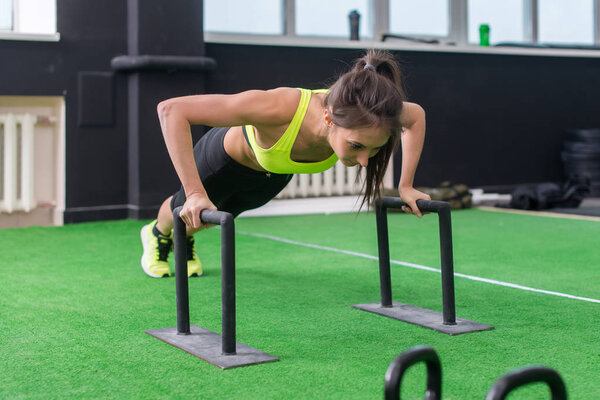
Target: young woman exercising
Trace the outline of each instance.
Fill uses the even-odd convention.
[[[409,205],[402,210],[420,217],[421,213],[415,202],[420,199],[430,199],[428,195],[413,189],[413,179],[423,146],[425,133],[425,113],[419,105],[407,102],[401,87],[399,65],[389,52],[370,50],[327,90],[308,90],[283,87],[265,91],[252,90],[232,95],[202,95],[173,98],[158,104],[158,113],[163,134],[170,157],[182,184],[181,189],[162,204],[156,220],[143,227],[141,234],[143,246],[142,268],[151,277],[163,277],[171,275],[167,259],[172,246],[172,209],[183,205],[180,215],[187,226],[188,242],[188,276],[202,275],[202,266],[195,252],[193,234],[206,227],[200,219],[200,212],[205,209],[227,211],[236,216],[243,211],[259,207],[275,197],[286,185],[294,173],[319,173],[333,166],[338,160],[348,167],[355,166],[366,168],[363,202],[371,203],[378,195],[389,160],[400,143],[402,148],[402,172],[399,184],[400,197]],[[201,124],[214,127],[193,146],[190,130],[190,124]]]

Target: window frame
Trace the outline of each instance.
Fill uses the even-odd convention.
[[[533,47],[482,47],[468,42],[468,0],[449,0],[449,32],[448,36],[409,35],[417,39],[434,39],[439,41],[438,45],[429,45],[398,39],[381,41],[382,35],[389,32],[389,24],[390,0],[370,0],[369,5],[372,9],[372,15],[374,26],[373,39],[354,41],[334,37],[318,36],[312,37],[295,35],[295,5],[297,0],[281,0],[283,4],[283,11],[284,31],[283,35],[270,35],[217,33],[205,31],[205,42],[295,46],[304,47],[377,48],[402,49],[421,51],[483,53],[559,55],[589,57],[600,57],[600,4],[600,0],[593,0],[594,8],[594,44],[598,49],[539,48]],[[523,0],[523,25],[524,33],[523,44],[538,45],[538,0]]]

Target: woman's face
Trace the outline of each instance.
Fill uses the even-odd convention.
[[[375,127],[349,129],[334,125],[329,128],[329,143],[343,165],[350,167],[360,164],[361,166],[366,167],[370,158],[376,155],[379,150],[389,141],[389,135],[383,128]]]

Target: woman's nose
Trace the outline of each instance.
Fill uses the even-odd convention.
[[[366,168],[368,164],[369,154],[368,152],[361,152],[357,157],[357,161],[361,166]]]

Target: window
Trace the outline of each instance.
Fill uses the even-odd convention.
[[[391,0],[389,3],[389,21],[390,33],[410,35],[429,36],[449,36],[449,7],[448,0],[423,0],[419,1],[409,0]]]
[[[27,33],[50,34],[56,33],[56,0],[18,0],[16,10],[15,27],[17,27],[19,32]]]
[[[204,30],[211,32],[234,33],[264,34],[279,35],[283,34],[283,24],[284,16],[282,0],[263,0],[259,1],[237,0],[204,0]]]
[[[557,0],[538,0],[538,41],[544,43],[594,44],[594,0],[573,0],[569,1]]]
[[[490,29],[489,38],[491,44],[502,42],[522,42],[525,40],[524,33],[524,7],[523,0],[468,0],[468,42],[472,44],[478,44],[480,40],[479,26],[483,24],[489,25]]]
[[[372,17],[372,11],[368,0],[297,0],[295,3],[295,13],[296,35],[305,36],[318,36],[341,37],[346,38],[350,36],[350,30],[349,13],[353,10],[357,10],[360,15],[359,26],[359,36],[362,38],[373,38]]]
[[[309,36],[316,43],[331,38],[330,46],[350,38],[349,12],[357,10],[360,15],[360,38],[365,46],[377,47],[380,34],[391,34],[439,39],[440,46],[451,44],[458,47],[480,44],[480,25],[489,25],[489,41],[491,45],[502,43],[519,43],[523,44],[550,43],[570,45],[600,45],[600,0],[387,0],[204,0],[204,22],[208,40],[268,43],[302,43]],[[0,5],[6,8],[13,2],[56,1],[52,0],[0,0]],[[4,18],[0,22],[5,26],[11,23],[10,19]],[[251,38],[252,34],[271,35],[258,38]],[[355,42],[349,46],[362,46]]]
[[[11,31],[13,28],[13,0],[0,0],[0,31]]]
[[[38,34],[54,34],[57,32],[56,25],[56,0],[0,0],[0,31],[9,31],[17,33]]]

